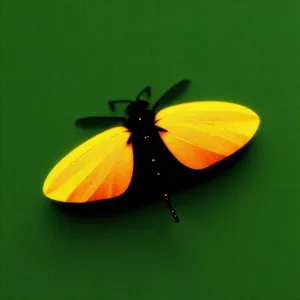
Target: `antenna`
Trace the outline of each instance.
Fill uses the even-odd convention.
[[[136,100],[136,101],[141,100],[140,98],[142,95],[143,94],[146,92],[148,97],[151,97],[151,88],[152,87],[148,86],[145,88],[137,95]]]

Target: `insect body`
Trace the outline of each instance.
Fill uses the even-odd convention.
[[[165,171],[162,167],[164,163],[159,154],[155,145],[158,140],[163,142],[174,158],[187,168],[197,170],[204,169],[220,161],[234,153],[245,145],[255,134],[259,126],[260,121],[258,115],[250,109],[240,105],[226,102],[210,101],[193,102],[171,106],[157,112],[159,105],[175,92],[180,90],[188,84],[189,80],[183,80],[172,87],[156,102],[152,109],[149,109],[149,102],[139,99],[144,92],[151,96],[151,87],[146,87],[137,97],[135,101],[127,100],[117,100],[108,102],[113,111],[116,103],[129,103],[126,109],[127,118],[119,117],[90,117],[78,119],[75,123],[83,125],[92,121],[100,121],[104,119],[113,119],[122,120],[124,125],[111,128],[95,136],[79,146],[58,162],[47,177],[43,186],[43,192],[49,198],[57,201],[81,203],[108,199],[123,195],[130,185],[138,157],[142,157],[145,166],[150,166],[151,173],[156,179],[157,187],[166,201],[176,222],[180,221],[169,199],[169,195],[164,185]]]
[[[125,126],[131,131],[131,135],[127,143],[132,144],[133,148],[133,152],[140,153],[142,154],[142,160],[144,166],[150,166],[150,176],[155,177],[155,185],[159,190],[162,197],[166,200],[172,214],[172,215],[176,222],[179,222],[179,219],[173,207],[170,202],[165,180],[166,175],[163,168],[164,164],[158,148],[156,145],[159,138],[159,133],[163,132],[167,132],[167,130],[163,128],[159,127],[155,124],[155,115],[152,110],[144,109],[137,106],[136,110],[125,122]],[[135,104],[140,102],[135,102],[132,107],[135,108]]]

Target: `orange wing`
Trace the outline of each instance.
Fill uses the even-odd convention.
[[[119,126],[105,131],[95,136],[79,146],[72,151],[61,160],[57,164],[48,175],[43,186],[43,192],[45,196],[51,199],[64,202],[75,202],[80,203],[117,197],[125,192],[130,184],[133,172],[133,151],[132,146],[127,144],[130,133],[125,127]]]
[[[204,169],[216,163],[229,156],[244,146],[255,134],[259,126],[260,120],[257,114],[248,108],[243,106],[231,103],[214,101],[204,101],[202,102],[194,102],[172,106],[159,111],[156,116],[156,125],[167,130],[167,132],[159,132],[164,143],[177,160],[187,167],[194,169]]]

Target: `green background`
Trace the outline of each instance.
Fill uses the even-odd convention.
[[[299,133],[300,91],[299,86],[300,64],[300,5],[298,0],[274,1],[215,0],[211,1],[143,0],[128,1],[64,0],[41,1],[5,0],[1,6],[1,57],[2,61],[1,104],[1,299],[9,300],[60,299],[68,300],[109,299],[126,299],[281,300],[300,300],[300,260]],[[68,216],[53,208],[41,193],[41,187],[46,175],[61,156],[96,132],[92,130],[79,130],[73,123],[76,118],[95,114],[110,115],[107,99],[133,98],[148,83],[153,87],[153,101],[174,83],[184,78],[192,79],[192,86],[179,101],[209,99],[228,100],[248,106],[261,116],[261,126],[249,150],[233,168],[205,184],[180,191],[171,198],[182,221],[178,224],[172,221],[164,203],[157,201],[138,209],[108,217],[90,218]]]

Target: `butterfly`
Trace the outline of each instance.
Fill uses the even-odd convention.
[[[168,100],[170,96],[186,87],[191,81],[185,79],[174,85],[158,99],[150,110],[148,101],[140,99],[143,94],[151,97],[151,88],[148,86],[139,93],[135,100],[114,100],[107,102],[113,112],[116,104],[126,103],[126,117],[87,117],[78,119],[75,123],[81,125],[110,119],[122,121],[123,125],[108,129],[91,138],[77,147],[59,161],[50,172],[46,178],[42,188],[44,195],[48,198],[56,201],[74,203],[83,203],[109,199],[117,197],[125,193],[131,184],[135,168],[135,157],[137,153],[151,166],[151,172],[158,185],[163,186],[164,182],[161,172],[163,163],[159,158],[152,142],[155,137],[159,137],[173,157],[181,164],[189,169],[198,170],[207,168],[228,157],[239,150],[251,140],[257,131],[260,123],[260,118],[254,111],[242,105],[220,101],[198,101],[174,105],[159,110],[158,107]],[[178,216],[170,202],[168,191],[164,191],[161,196],[165,199],[175,221],[179,222]]]

